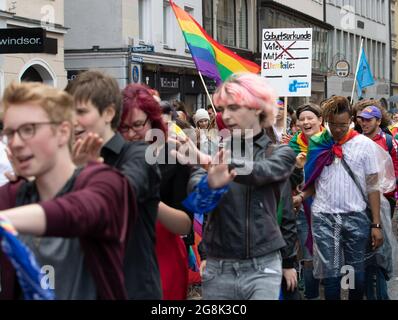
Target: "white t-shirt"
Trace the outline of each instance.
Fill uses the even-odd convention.
[[[280,143],[282,141],[283,127],[279,127],[273,126],[273,128],[275,135],[277,141],[275,142]]]
[[[4,176],[4,173],[8,171],[12,171],[12,167],[9,161],[5,150],[7,148],[6,147],[3,142],[0,141],[0,186],[4,185],[4,184],[8,183],[8,179]]]
[[[359,212],[366,210],[366,204],[361,192],[343,166],[340,159],[336,157],[331,166],[325,166],[321,174],[315,182],[315,186],[316,194],[311,208],[312,212],[319,213],[336,213]],[[370,139],[362,135],[358,135],[342,145],[344,158],[359,182],[364,193],[367,194],[366,190],[366,176],[377,173],[379,171],[377,162],[377,158],[374,151],[374,142]]]

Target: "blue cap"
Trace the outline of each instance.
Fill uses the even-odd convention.
[[[381,119],[382,117],[382,115],[380,110],[378,107],[371,105],[373,106],[368,106],[364,109],[362,111],[359,116],[359,117],[367,119],[378,118],[376,119]]]

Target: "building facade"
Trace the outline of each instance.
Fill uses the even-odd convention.
[[[328,59],[329,63],[328,82],[328,95],[333,94],[347,96],[351,96],[361,40],[363,38],[363,46],[373,75],[375,80],[375,85],[365,88],[362,93],[362,97],[367,98],[388,98],[390,94],[390,69],[391,65],[390,46],[390,29],[389,22],[390,8],[388,0],[327,0],[327,22],[336,28],[329,33]],[[350,71],[348,77],[338,77],[336,73],[336,63],[342,60],[347,61],[350,67]],[[354,96],[354,101],[358,100],[358,95],[355,89]]]
[[[391,0],[391,14],[390,18],[391,24],[391,80],[391,90],[390,88],[391,95],[398,95],[398,65],[397,61],[398,45],[398,2],[395,0]],[[396,104],[391,106],[396,108]]]
[[[66,36],[65,55],[66,67],[70,80],[80,71],[94,68],[102,70],[116,78],[121,88],[125,87],[129,83],[143,83],[158,90],[163,100],[184,100],[191,112],[205,105],[205,91],[199,77],[177,21],[168,0],[84,0],[68,0],[65,4],[65,23],[70,29]],[[189,13],[201,24],[202,20],[202,1],[194,0],[176,0],[175,3]],[[206,83],[210,89],[214,88],[214,83],[207,78]]]
[[[2,34],[0,61],[0,90],[2,93],[6,85],[13,81],[40,81],[59,88],[64,88],[67,83],[66,72],[64,66],[64,36],[67,30],[64,26],[64,0],[0,0],[0,27],[4,33],[9,31],[3,29],[26,29],[29,34],[28,28],[40,28],[44,29],[42,39],[45,43],[41,52],[29,53],[4,53],[6,49],[18,51],[22,46],[18,45],[22,38],[16,38],[11,40]]]

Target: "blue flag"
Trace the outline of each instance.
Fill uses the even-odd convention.
[[[370,86],[374,84],[374,79],[367,60],[364,49],[362,47],[362,51],[360,57],[358,70],[356,78],[357,82],[357,89],[358,97],[361,97],[363,88]]]
[[[55,296],[53,290],[42,289],[41,284],[42,274],[34,256],[30,249],[17,238],[18,234],[12,225],[4,219],[0,219],[0,242],[1,246],[0,248],[8,257],[15,269],[18,280],[24,295],[25,300],[54,300]]]

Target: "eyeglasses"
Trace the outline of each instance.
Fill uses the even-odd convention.
[[[120,126],[119,131],[122,133],[126,133],[130,131],[130,129],[134,131],[138,131],[143,129],[147,123],[149,119],[149,117],[147,117],[145,121],[138,121],[132,124],[131,126],[127,125],[124,124]]]
[[[47,125],[57,125],[61,123],[59,122],[39,122],[35,123],[27,123],[20,126],[16,129],[10,129],[6,128],[1,132],[1,136],[2,140],[8,143],[12,140],[16,132],[17,132],[21,140],[25,141],[30,139],[34,137],[36,133],[37,129],[38,126]]]

